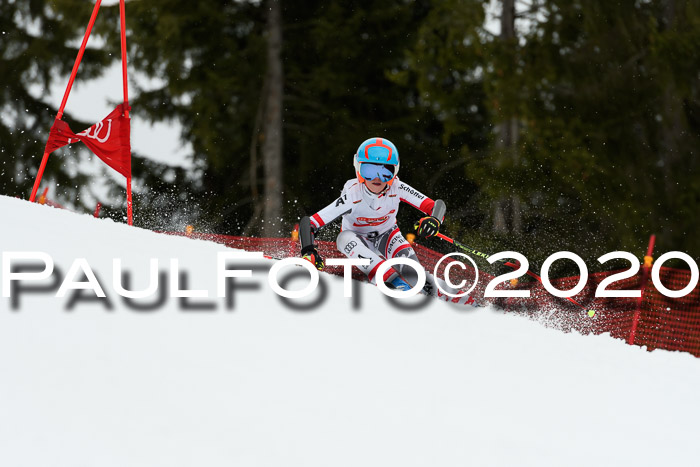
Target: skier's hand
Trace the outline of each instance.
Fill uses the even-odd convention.
[[[311,262],[318,270],[324,269],[325,265],[324,260],[313,245],[311,245],[302,249],[301,254],[302,254],[302,258],[307,260]]]
[[[436,218],[432,216],[428,216],[422,218],[415,223],[414,227],[416,231],[416,234],[420,237],[426,238],[434,236],[438,233],[441,225],[440,221]]]

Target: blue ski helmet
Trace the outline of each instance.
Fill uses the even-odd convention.
[[[393,178],[387,182],[391,186],[399,170],[399,154],[395,145],[386,138],[374,137],[363,142],[358,148],[354,158],[354,164],[357,176],[360,182],[364,183],[365,179],[360,174],[360,167],[362,163],[367,163],[393,166]]]

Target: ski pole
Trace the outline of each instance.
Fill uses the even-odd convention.
[[[486,253],[481,252],[457,241],[438,232],[436,236],[448,242],[465,251],[474,255],[474,256],[481,257],[488,260],[491,255]],[[505,260],[499,260],[501,262]]]
[[[480,251],[463,244],[453,239],[438,232],[436,236],[445,241],[452,244],[462,250],[471,254],[488,260],[492,255]],[[570,302],[586,311],[589,317],[594,317],[596,313],[594,309],[589,309],[584,306],[571,297],[564,297]],[[526,274],[532,277],[542,284],[543,284],[541,277],[535,273],[527,269]],[[517,269],[518,265],[502,259],[496,261],[502,262],[507,266]]]

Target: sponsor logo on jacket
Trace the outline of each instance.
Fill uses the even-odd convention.
[[[407,186],[403,184],[399,185],[399,189],[405,191],[411,195],[416,197],[419,199],[424,199],[425,195],[415,190],[410,188]]]
[[[353,226],[358,227],[367,227],[378,226],[386,222],[390,218],[390,214],[382,217],[376,218],[358,217],[353,224]]]
[[[402,243],[405,239],[400,235],[394,235],[387,248],[387,250],[391,251],[397,243]]]

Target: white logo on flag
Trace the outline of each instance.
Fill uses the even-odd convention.
[[[102,130],[104,126],[103,121],[98,122],[93,126],[78,134],[78,135],[97,140],[99,143],[103,143],[108,140],[111,134],[112,119],[107,119],[108,123],[106,133],[101,139],[99,135]],[[90,131],[94,129],[94,131]],[[70,139],[69,142],[70,145]]]

